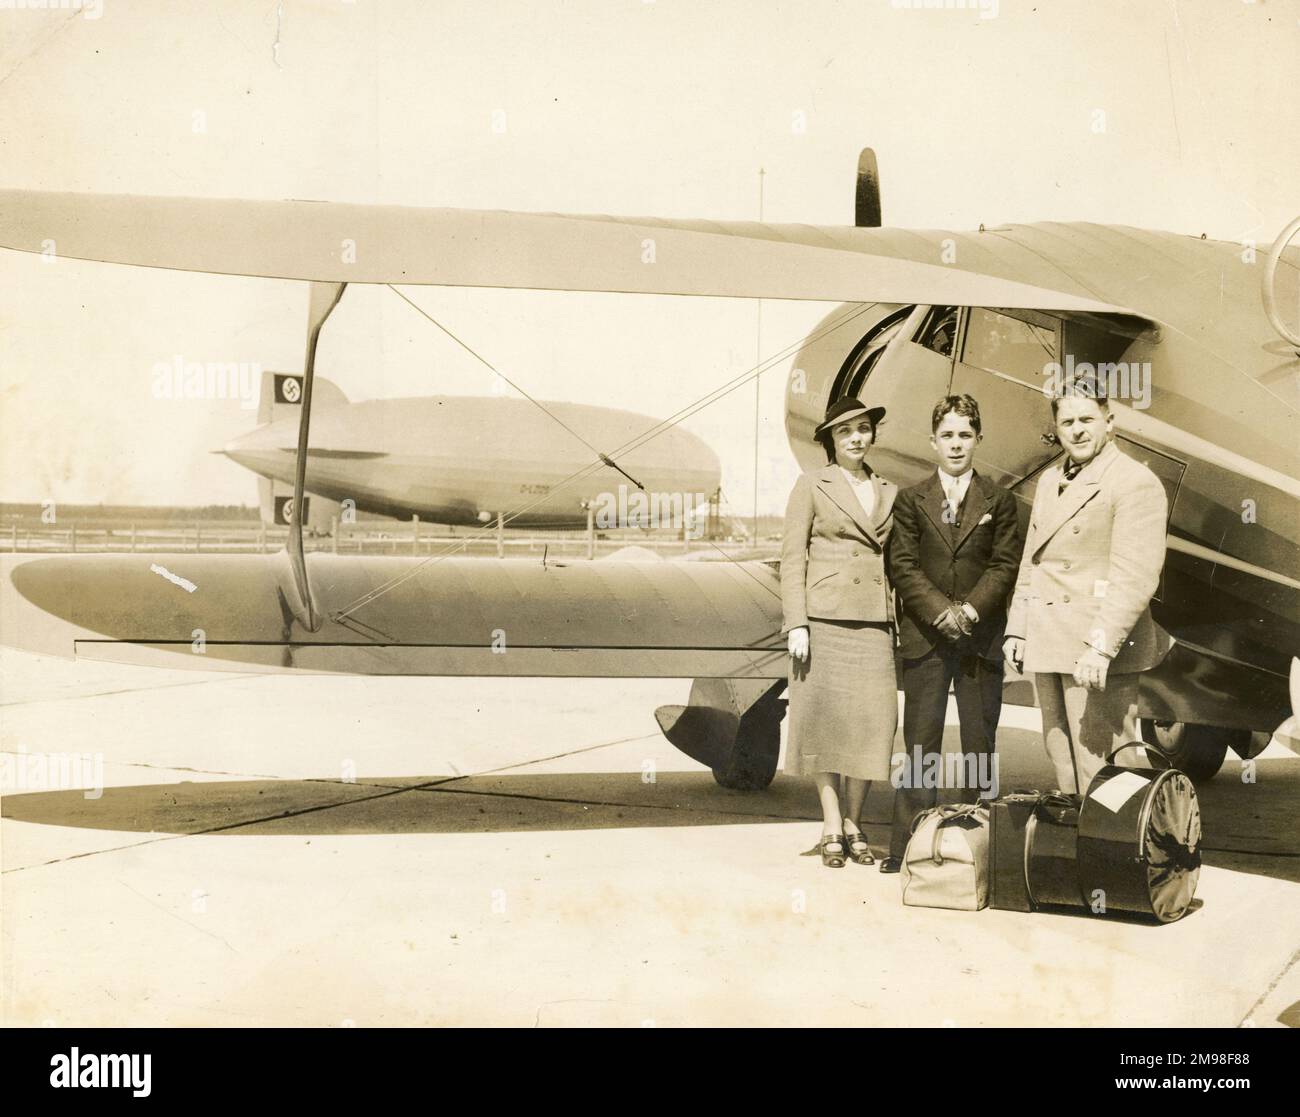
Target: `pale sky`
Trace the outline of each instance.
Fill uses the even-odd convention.
[[[102,0],[102,9],[31,11],[0,0],[0,185],[10,188],[343,201],[706,218],[757,218],[761,166],[768,221],[851,224],[856,153],[871,144],[880,156],[886,224],[961,229],[1008,221],[1080,220],[1137,225],[1268,244],[1300,210],[1300,4],[1293,0],[999,0],[994,19],[968,10],[908,10],[885,0],[652,0],[493,0],[477,3],[359,0]],[[306,288],[300,284],[129,268],[0,252],[0,500],[162,504],[256,501],[254,476],[210,453],[255,422],[237,401],[155,400],[152,371],[159,361],[241,361],[293,372],[302,366]],[[410,288],[408,293],[539,399],[570,399],[665,416],[690,402],[803,335],[830,307],[764,301],[759,343],[756,304],[735,300]],[[317,369],[353,399],[490,392],[492,378],[388,290],[352,287],[324,332]],[[724,490],[739,514],[752,510],[755,395],[748,386],[685,423],[720,453]],[[759,440],[759,509],[779,512],[797,471],[783,428],[784,364],[762,377]]]

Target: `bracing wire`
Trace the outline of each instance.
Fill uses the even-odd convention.
[[[654,425],[607,455],[594,446],[553,413],[397,288],[390,284],[390,288],[412,307],[491,371],[509,384],[598,456],[596,460],[575,471],[552,487],[546,497],[531,502],[500,517],[502,527],[523,515],[559,490],[608,465],[628,477],[613,459],[638,448],[667,430],[749,383],[802,347],[825,336],[854,320],[867,310],[871,304],[859,303],[827,325],[810,335],[802,337]],[[486,526],[430,555],[331,614],[332,621],[341,622],[355,611],[395,588],[427,566],[453,555],[496,530],[495,526]],[[740,566],[740,560],[729,555],[711,539],[705,541],[753,579],[752,573]],[[754,578],[767,592],[774,593],[770,587]]]

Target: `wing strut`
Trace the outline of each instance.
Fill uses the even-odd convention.
[[[314,609],[305,561],[302,533],[304,495],[315,359],[320,332],[325,322],[342,297],[347,283],[311,282],[310,289],[307,348],[304,366],[304,383],[296,455],[292,515],[289,527],[288,549],[298,599],[293,606],[295,617],[310,632],[317,632],[323,619]]]

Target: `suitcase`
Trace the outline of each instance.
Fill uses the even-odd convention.
[[[1077,860],[1078,822],[1080,811],[1080,797],[1071,793],[1056,791],[1041,795],[1027,821],[1025,831],[1024,868],[1028,897],[1033,909],[1050,906],[1088,907],[1081,891]]]
[[[989,904],[993,909],[1027,912],[1034,910],[1029,897],[1026,870],[1026,826],[1041,796],[1040,791],[1013,791],[988,803],[990,828]]]

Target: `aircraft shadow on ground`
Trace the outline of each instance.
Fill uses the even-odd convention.
[[[99,798],[87,799],[80,789],[6,795],[0,805],[4,819],[53,826],[150,834],[257,836],[492,833],[806,823],[809,846],[817,836],[815,797],[809,783],[780,775],[765,791],[740,792],[721,789],[708,772],[659,772],[652,783],[637,772],[602,773],[522,773],[451,777],[369,777],[354,783],[324,780],[272,780],[187,782],[105,788]],[[1206,864],[1300,883],[1300,826],[1293,815],[1300,765],[1283,761],[1261,762],[1258,783],[1244,785],[1226,773],[1200,789]],[[867,831],[879,856],[887,844],[893,792],[887,783],[874,784],[866,806]]]

